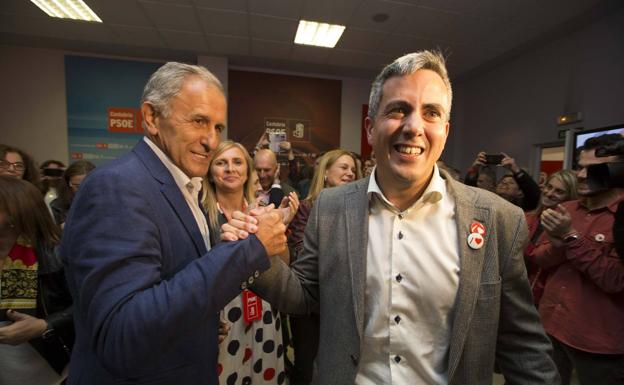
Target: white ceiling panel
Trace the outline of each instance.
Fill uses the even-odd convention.
[[[141,2],[150,20],[154,22],[158,29],[194,32],[198,33],[201,31],[197,19],[196,10],[191,6],[186,5],[168,4],[145,2]]]
[[[246,37],[224,36],[212,35],[208,35],[208,41],[211,54],[231,55],[242,56],[250,56],[250,39]]]
[[[252,15],[250,18],[250,26],[252,37],[268,40],[290,42],[294,41],[295,34],[298,26],[298,21],[294,20],[281,18]]]
[[[377,49],[385,39],[388,33],[382,32],[363,30],[352,28],[345,30],[336,47],[336,48],[349,50],[370,51],[376,51]]]
[[[211,34],[217,34],[233,36],[243,36],[248,38],[249,34],[248,21],[248,16],[246,13],[208,9],[201,9],[197,10],[204,28],[205,32]]]
[[[104,23],[116,24],[120,24],[138,27],[153,27],[153,25],[146,16],[142,5],[133,0],[132,1],[124,0],[110,0],[97,2],[89,5],[93,11],[102,19]]]
[[[252,39],[251,44],[251,52],[252,56],[279,59],[289,59],[294,43],[289,43],[273,41],[257,39]]]
[[[273,0],[269,1],[265,0],[248,0],[249,12],[253,14],[260,14],[295,19],[299,20],[303,7],[303,0]]]
[[[160,32],[165,40],[169,48],[176,50],[188,50],[203,53],[209,52],[205,36],[202,34],[182,31],[162,30]]]
[[[80,22],[50,18],[27,0],[0,0],[0,44],[24,45],[80,51],[86,50],[103,54],[125,55],[129,52],[141,52],[152,58],[184,55],[188,58],[202,54],[223,55],[234,65],[257,67],[275,64],[280,70],[314,72],[317,67],[319,72],[334,76],[374,76],[381,66],[402,54],[425,48],[438,48],[450,55],[449,66],[455,76],[471,71],[513,51],[529,49],[551,43],[559,30],[568,34],[624,7],[624,0],[444,0],[86,0],[89,5],[103,20],[104,24]],[[334,50],[293,45],[299,18],[347,25],[345,32]],[[387,15],[387,20],[377,23],[372,17],[381,14]]]
[[[399,3],[376,0],[364,0],[359,5],[349,22],[349,26],[371,30],[376,30],[388,32],[393,32],[405,14],[413,12],[416,7]],[[387,14],[388,18],[384,23],[375,22],[372,17],[377,14]]]
[[[357,8],[361,0],[317,0],[315,1],[308,1],[304,2],[303,11],[301,15],[301,19],[313,21],[325,22],[335,24],[346,25],[349,20]]]
[[[464,0],[416,0],[419,6],[437,10],[446,11],[459,14],[472,14],[476,12],[475,7],[480,1]],[[498,0],[501,2],[505,2],[507,0]]]
[[[165,43],[157,30],[153,28],[137,27],[122,25],[111,25],[111,29],[116,33],[120,41],[128,45],[152,47],[165,48]]]
[[[247,12],[247,0],[195,0],[195,4],[199,7],[203,7],[215,9],[230,10],[242,12]]]

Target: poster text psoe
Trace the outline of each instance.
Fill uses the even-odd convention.
[[[143,132],[141,114],[139,109],[125,108],[111,107],[107,109],[108,121],[108,131],[115,133],[130,133],[134,134]]]

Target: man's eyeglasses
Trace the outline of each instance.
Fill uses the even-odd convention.
[[[20,162],[14,162],[16,163],[9,162],[5,160],[0,160],[0,170],[7,170],[11,168],[11,167],[16,171],[21,172],[25,170],[25,166],[24,163]]]

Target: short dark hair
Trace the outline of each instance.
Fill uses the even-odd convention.
[[[584,144],[580,149],[581,151],[586,150],[590,150],[595,149],[606,146],[613,145],[620,141],[624,140],[623,136],[619,134],[605,134],[599,136],[593,137],[586,140]]]

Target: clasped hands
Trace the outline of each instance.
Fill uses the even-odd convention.
[[[247,238],[251,234],[255,234],[264,247],[268,256],[279,255],[287,250],[285,233],[286,227],[284,223],[284,210],[276,209],[272,204],[265,207],[259,207],[251,209],[248,214],[238,211],[233,212],[230,221],[221,227],[221,240],[226,241],[234,241]]]
[[[558,205],[554,208],[545,209],[541,215],[541,223],[547,234],[551,243],[556,247],[560,247],[564,244],[563,240],[567,235],[576,232],[572,227],[572,220],[569,211],[561,205]]]

